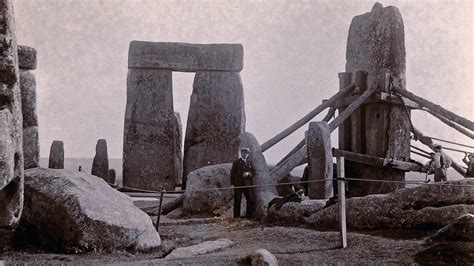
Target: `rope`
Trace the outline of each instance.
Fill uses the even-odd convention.
[[[439,141],[448,143],[461,146],[469,148],[473,148],[474,150],[474,146],[467,145],[459,143],[446,140],[434,137],[428,136],[426,137],[433,139],[434,139]]]

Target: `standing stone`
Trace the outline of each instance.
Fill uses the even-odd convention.
[[[175,146],[173,122],[175,118],[173,108],[172,85],[172,72],[168,70],[148,69],[130,69],[128,73],[127,88],[127,101],[125,119],[123,161],[123,186],[152,190],[175,190],[175,158],[174,154]]]
[[[201,72],[197,72],[194,80],[188,117],[184,148],[184,163],[183,188],[185,188],[186,177],[188,173],[204,166],[231,162],[238,158],[239,150],[239,136],[245,129],[245,122],[244,99],[242,83],[239,73],[231,72],[216,72],[205,71]]]
[[[115,184],[116,180],[116,173],[115,169],[109,169],[108,174],[108,180],[107,182],[111,184]]]
[[[23,154],[22,141],[23,135],[22,124],[21,95],[19,81],[19,70],[14,18],[12,2],[9,0],[0,0],[0,112],[0,249],[9,243],[22,214],[23,206],[24,175],[23,172]]]
[[[38,118],[36,108],[36,82],[34,74],[30,71],[36,68],[36,51],[34,48],[23,46],[18,46],[18,51],[20,74],[20,83],[22,103],[23,125],[23,143],[24,165],[24,169],[39,167],[39,150],[40,152],[38,136]]]
[[[384,8],[380,3],[376,3],[371,12],[355,17],[352,21],[349,32],[346,56],[346,71],[354,73],[361,70],[368,72],[367,80],[368,88],[373,87],[385,88],[385,71],[391,72],[398,87],[405,88],[405,72],[406,68],[405,55],[404,27],[402,17],[398,9],[392,6]],[[360,139],[360,143],[351,143],[351,151],[379,157],[386,157],[401,160],[408,160],[410,156],[410,127],[409,118],[402,106],[392,105],[384,103],[375,103],[361,107],[358,117],[350,118],[354,125],[351,129],[353,138]],[[397,181],[404,181],[404,172],[398,170],[362,165],[354,163],[350,170],[346,168],[346,176],[352,178],[360,178],[379,179]],[[365,182],[350,182],[348,196],[361,196],[369,194],[387,193],[401,187],[401,184],[391,183]]]
[[[183,181],[183,165],[182,144],[182,131],[183,133],[180,114],[177,112],[175,112],[174,121],[173,125],[175,133],[174,134],[174,145],[175,151],[174,149],[175,162],[174,167],[175,165],[175,178],[176,178],[175,182],[176,186],[181,186]]]
[[[91,174],[95,176],[100,177],[106,181],[106,182],[111,183],[109,179],[108,180],[109,170],[108,154],[107,149],[107,143],[105,139],[100,139],[97,141],[96,148],[96,153],[94,157],[92,167]]]
[[[329,130],[327,122],[322,121],[320,122],[310,122],[306,138],[308,159],[308,181],[321,181],[319,182],[310,182],[308,185],[308,194],[311,199],[325,199],[331,197],[332,192],[333,164],[333,160],[331,146],[330,130]]]
[[[64,169],[64,146],[63,141],[60,141],[54,140],[51,146],[49,160],[49,165],[48,167],[52,169]]]

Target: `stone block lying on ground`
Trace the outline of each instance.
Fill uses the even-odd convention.
[[[301,224],[305,222],[304,218],[309,216],[323,209],[325,205],[326,200],[305,200],[300,203],[294,202],[288,202],[282,205],[282,207],[278,209],[276,208],[271,208],[269,211],[269,219],[279,224],[292,225]]]
[[[250,265],[255,266],[277,266],[278,264],[276,257],[267,250],[265,249],[259,249],[255,251],[250,255]]]
[[[75,172],[64,170],[34,168],[26,170],[25,195],[25,207],[22,219],[47,235],[51,242],[63,247],[65,251],[76,250],[82,251],[99,250],[120,250],[145,251],[159,246],[161,242],[160,237],[154,227],[150,218],[133,204],[131,198],[110,187],[103,179],[81,172]]]
[[[196,245],[184,247],[177,248],[170,253],[165,259],[173,259],[188,258],[221,250],[228,248],[234,244],[231,240],[227,239],[219,239],[214,241],[206,241]]]
[[[356,229],[397,228],[424,228],[428,227],[437,228],[445,226],[452,222],[462,215],[474,212],[474,179],[470,178],[458,181],[453,181],[402,189],[386,194],[369,195],[364,197],[349,198],[346,202],[347,214],[347,224],[349,228]],[[338,225],[339,217],[337,203],[328,208],[318,211],[305,220],[306,222],[318,228],[333,228]]]
[[[453,222],[444,227],[439,230],[432,236],[427,239],[427,242],[440,241],[467,241],[474,242],[474,215],[469,213],[460,217]]]
[[[181,43],[159,42],[132,41],[130,44],[128,58],[128,68],[147,68],[166,69],[176,71],[192,72],[201,71],[223,71],[240,72],[243,67],[243,46],[240,44],[199,44]]]
[[[187,187],[184,194],[183,207],[184,213],[194,214],[203,213],[213,214],[213,211],[218,209],[223,206],[227,205],[229,201],[231,201],[233,197],[233,189],[217,189],[220,188],[230,187],[230,174],[231,164],[219,164],[217,165],[207,166],[196,170],[190,173],[187,178]],[[211,190],[197,191],[201,189],[209,189]]]

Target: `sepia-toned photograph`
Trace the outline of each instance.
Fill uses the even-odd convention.
[[[0,0],[0,265],[328,265],[474,265],[474,1],[470,0],[194,0]]]

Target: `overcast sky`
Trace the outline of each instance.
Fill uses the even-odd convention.
[[[129,42],[133,40],[203,43],[242,43],[244,47],[244,69],[241,73],[244,88],[247,120],[246,128],[262,143],[307,113],[338,90],[337,72],[344,72],[347,35],[351,20],[354,16],[370,11],[374,1],[159,1],[114,1],[14,0],[18,43],[34,47],[38,52],[38,66],[36,71],[41,156],[47,158],[52,140],[64,140],[66,157],[94,157],[96,139],[107,138],[110,158],[121,158],[126,97],[127,57]],[[407,89],[466,117],[473,120],[474,28],[472,1],[380,1],[384,6],[395,5],[401,10],[405,27],[407,59]],[[460,141],[474,145],[473,141],[418,110],[414,115],[414,124],[429,135]],[[180,112],[185,125],[194,74],[174,72],[173,77],[175,111]],[[301,129],[290,138],[266,152],[267,161],[276,162],[304,136]]]

